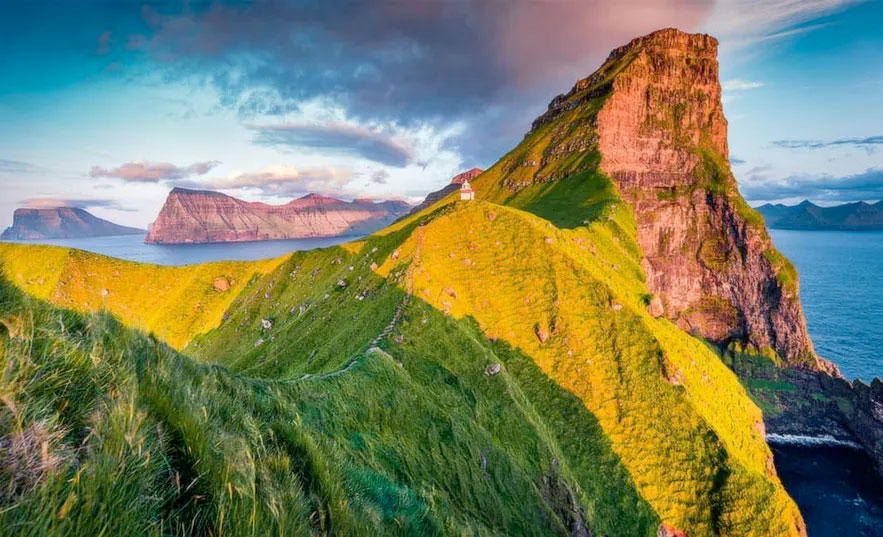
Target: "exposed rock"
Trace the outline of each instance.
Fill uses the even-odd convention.
[[[219,291],[217,292],[222,292],[226,291],[230,289],[230,283],[226,277],[217,277],[214,279],[213,286],[214,290]]]
[[[264,330],[268,330],[272,328],[272,321],[267,319],[261,319],[261,325]]]
[[[13,216],[13,225],[5,230],[0,236],[0,240],[27,240],[108,236],[143,234],[145,230],[118,225],[97,217],[82,209],[71,207],[59,207],[42,209],[28,208],[20,208],[15,210]]]
[[[145,241],[149,244],[228,242],[366,234],[382,228],[408,212],[412,206],[400,201],[373,202],[368,200],[344,201],[315,194],[311,194],[279,206],[241,200],[218,192],[175,188],[169,194]]]
[[[337,286],[342,289],[347,287],[347,283],[345,280],[341,279],[337,281]]]
[[[660,524],[660,525],[657,531],[657,537],[688,537],[687,533],[684,531],[676,529],[666,524]]]
[[[548,332],[541,328],[542,327],[536,327],[535,332],[537,337],[541,343],[545,343],[548,340],[549,336]]]
[[[623,305],[620,303],[616,301],[611,301],[611,306],[614,311],[619,311],[623,309]]]
[[[649,34],[613,51],[604,65],[594,74],[577,82],[569,93],[554,98],[547,112],[533,123],[535,128],[586,102],[605,99],[585,134],[585,143],[596,143],[601,156],[601,169],[616,182],[620,193],[634,210],[638,226],[636,235],[644,254],[643,265],[649,291],[660,298],[653,308],[681,326],[725,347],[730,341],[740,341],[755,349],[772,348],[789,363],[817,369],[831,369],[814,354],[799,302],[796,273],[775,249],[760,219],[741,198],[728,164],[727,123],[724,118],[718,74],[717,41],[710,36],[667,29]],[[549,146],[549,155],[566,154],[580,148]]]
[[[649,314],[655,318],[659,318],[664,316],[665,312],[660,298],[656,296],[652,296],[649,301],[647,305],[647,309]]]
[[[497,374],[501,371],[501,366],[499,363],[496,363],[488,365],[485,371],[486,376],[493,376]]]
[[[490,221],[494,221],[496,217],[496,213],[492,211],[488,211],[486,215],[487,219]]]

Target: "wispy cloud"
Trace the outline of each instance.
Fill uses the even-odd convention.
[[[789,149],[821,149],[840,146],[851,146],[864,148],[869,150],[873,150],[878,146],[883,145],[883,135],[877,135],[875,136],[860,138],[854,137],[837,139],[825,141],[819,140],[778,140],[771,142],[776,146]]]
[[[341,194],[352,179],[351,171],[335,168],[316,168],[304,169],[283,165],[274,165],[253,171],[236,173],[224,178],[202,181],[177,181],[174,185],[190,188],[204,188],[221,190],[240,189],[249,189],[256,190],[267,196],[291,196],[307,193]]]
[[[761,82],[739,79],[731,79],[721,83],[722,91],[722,102],[725,104],[736,99],[739,93],[746,91],[763,87],[765,84]]]
[[[0,158],[0,173],[25,173],[34,171],[38,168],[31,163],[20,161],[5,159]]]
[[[726,44],[741,46],[802,34],[824,27],[828,23],[811,23],[820,17],[842,10],[864,0],[729,0],[716,2],[709,18],[704,25],[706,29],[722,38]]]
[[[48,196],[39,196],[20,200],[20,205],[24,207],[41,209],[48,208],[69,207],[86,209],[91,208],[98,207],[124,211],[135,212],[137,209],[120,205],[119,200],[109,199],[77,199],[63,198]]]
[[[97,166],[93,166],[88,174],[92,177],[103,177],[116,178],[128,182],[141,182],[156,183],[162,181],[176,180],[195,175],[204,175],[220,163],[216,161],[207,161],[194,163],[187,166],[180,167],[169,163],[143,161],[139,160],[122,164],[121,166],[114,168],[105,168]]]
[[[751,81],[739,79],[733,79],[722,82],[721,86],[723,91],[742,91],[759,88],[764,86],[764,83],[755,81]]]
[[[387,133],[349,124],[336,122],[323,124],[303,123],[288,123],[272,125],[250,126],[255,132],[254,142],[264,145],[280,145],[324,150],[357,156],[389,166],[403,167],[410,163],[413,158],[413,150],[396,137]]]
[[[110,46],[112,39],[112,35],[111,31],[103,31],[99,36],[97,40],[98,44],[97,49],[93,52],[97,55],[104,55],[109,54],[111,50]]]

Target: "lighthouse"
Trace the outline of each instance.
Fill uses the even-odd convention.
[[[474,199],[474,191],[472,190],[468,180],[464,180],[461,184],[460,191],[460,200],[470,201]]]

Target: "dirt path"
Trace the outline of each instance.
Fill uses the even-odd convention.
[[[417,242],[414,256],[406,272],[406,293],[396,308],[390,321],[384,328],[372,341],[367,352],[381,351],[384,355],[389,356],[378,347],[380,341],[392,333],[409,303],[413,292],[413,273],[415,269],[420,263],[420,258],[424,236],[423,226],[419,226],[416,231],[416,238]],[[356,358],[347,363],[344,367],[328,373],[314,375],[312,374],[306,374],[296,379],[289,379],[293,381],[310,380],[317,380],[334,377],[347,372],[353,368],[359,363],[360,359]]]

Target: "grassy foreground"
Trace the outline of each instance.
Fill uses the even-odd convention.
[[[592,223],[568,229],[524,211],[484,202],[443,206],[360,242],[293,255],[261,271],[244,264],[241,274],[253,274],[214,318],[215,326],[190,336],[184,354],[107,314],[77,313],[27,296],[7,281],[2,282],[3,367],[0,441],[11,447],[1,467],[10,484],[1,500],[0,527],[4,534],[301,535],[495,535],[655,535],[661,522],[692,535],[796,535],[802,526],[799,513],[778,482],[762,435],[760,413],[737,380],[712,351],[665,320],[649,316],[630,214],[613,198]],[[65,275],[77,274],[82,288],[94,288],[105,274],[69,266],[82,257],[90,267],[111,263],[101,256],[67,252]],[[219,296],[205,276],[191,294],[178,294],[177,311],[194,313],[193,297]],[[119,293],[116,312],[139,311],[138,295]],[[125,265],[118,275],[121,283],[155,268]],[[28,246],[1,253],[24,263]],[[214,267],[197,266],[195,274],[214,274]],[[165,281],[170,286],[195,281],[178,277]]]

